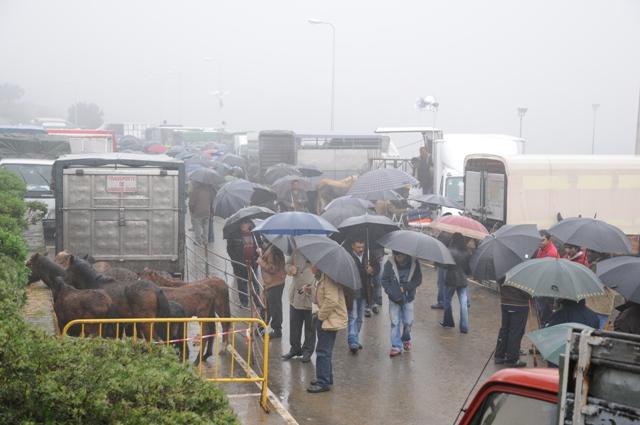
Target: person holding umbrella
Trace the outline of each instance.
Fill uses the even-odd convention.
[[[232,262],[240,302],[243,307],[248,307],[248,287],[249,271],[247,265],[253,269],[256,267],[257,251],[257,247],[256,242],[251,232],[254,227],[253,222],[249,219],[244,219],[239,222],[238,231],[227,237],[227,252]]]
[[[371,293],[373,288],[371,286],[370,281],[379,271],[374,267],[375,263],[369,263],[366,258],[365,253],[366,244],[364,238],[357,238],[351,242],[351,249],[350,253],[354,260],[360,273],[360,277],[362,284],[362,288],[354,293],[351,300],[347,299],[347,304],[349,313],[348,318],[348,334],[347,343],[352,354],[357,354],[362,347],[359,341],[359,334],[363,323],[365,307],[368,299],[372,299]]]
[[[296,179],[291,182],[291,210],[296,211],[308,212],[308,200],[307,193],[301,185],[300,180]]]
[[[214,197],[212,186],[193,180],[190,183],[188,205],[193,229],[195,242],[198,244],[203,245],[208,242],[209,230],[209,225],[212,209],[212,204]]]
[[[315,279],[310,266],[298,252],[294,252],[287,262],[285,268],[288,275],[293,277],[289,295],[290,309],[289,317],[290,319],[289,327],[290,337],[290,351],[282,356],[282,360],[289,360],[294,357],[302,355],[302,363],[309,363],[315,347],[316,335],[312,315],[312,306],[313,302],[312,287]],[[302,344],[302,332],[304,328],[304,344]]]
[[[260,267],[266,298],[267,313],[265,322],[270,323],[272,331],[269,336],[272,338],[281,338],[282,334],[282,295],[285,283],[285,262],[283,252],[271,243],[258,258],[257,263]]]
[[[381,284],[389,298],[389,311],[391,322],[391,344],[390,357],[396,357],[404,351],[410,351],[412,342],[411,337],[411,329],[414,317],[414,300],[417,287],[422,283],[422,276],[420,266],[416,259],[398,251],[394,250],[392,255],[385,264],[381,280]]]
[[[318,393],[328,391],[333,384],[332,355],[337,332],[348,327],[348,315],[343,287],[331,279],[326,273],[322,273],[316,265],[311,265],[311,270],[316,276],[316,291],[315,303],[317,307],[317,317],[316,374],[316,378],[306,390],[311,393]]]
[[[557,249],[551,239],[551,234],[546,230],[540,230],[540,234],[541,238],[539,247],[534,254],[533,258],[537,259],[549,257],[552,258],[560,258]],[[535,305],[538,312],[538,316],[539,324],[541,327],[548,322],[553,312],[554,299],[549,297],[541,297],[536,299]]]
[[[452,236],[449,249],[452,256],[455,261],[455,265],[449,266],[446,272],[445,285],[444,314],[443,321],[439,323],[444,327],[455,327],[452,310],[452,303],[453,295],[457,293],[460,305],[460,333],[468,333],[468,304],[467,277],[470,273],[470,267],[469,265],[470,255],[467,249],[465,238],[461,233],[454,233]]]
[[[590,264],[588,260],[588,256],[586,250],[584,251],[579,247],[575,245],[564,243],[564,258],[577,263],[582,264],[586,267],[590,268]]]

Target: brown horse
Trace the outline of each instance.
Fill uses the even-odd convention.
[[[326,205],[334,199],[341,196],[344,196],[355,182],[357,180],[358,176],[353,175],[341,180],[325,179],[320,180],[317,185],[317,202],[316,206],[317,210],[316,213],[320,214]]]
[[[105,291],[93,289],[81,290],[66,284],[63,278],[66,271],[47,256],[36,253],[28,260],[27,265],[31,271],[28,284],[41,279],[52,291],[54,306],[60,333],[70,321],[78,319],[98,319],[111,317],[112,300]],[[98,325],[86,325],[85,333],[91,335],[99,335]],[[75,326],[69,329],[69,335],[79,336],[81,332],[81,326]]]
[[[95,262],[91,256],[87,255],[80,258],[88,261],[97,272],[112,278],[117,281],[130,281],[137,280],[138,278],[136,273],[126,268],[112,266],[111,263],[104,261]],[[69,266],[69,259],[72,254],[66,251],[62,251],[55,255],[55,261],[66,270]]]
[[[167,278],[146,267],[139,277],[152,281],[163,288],[168,299],[180,303],[189,317],[194,316],[204,318],[217,316],[222,318],[231,316],[230,312],[229,293],[227,285],[223,280],[213,277],[192,282],[186,282]],[[213,353],[214,338],[207,338],[203,358],[205,362]],[[209,335],[215,334],[215,323],[205,324],[205,332]],[[228,340],[229,323],[223,321],[222,325],[224,333],[223,342]],[[198,358],[196,364],[202,359]]]
[[[167,298],[162,290],[152,282],[142,280],[126,281],[117,281],[107,276],[97,273],[88,262],[71,255],[68,262],[69,266],[66,271],[65,282],[79,289],[102,289],[113,299],[113,313],[116,318],[165,318],[170,317],[170,310]],[[141,332],[147,339],[151,339],[151,329],[149,324],[139,326],[142,328]],[[157,328],[158,333],[166,331],[165,324],[159,324]]]

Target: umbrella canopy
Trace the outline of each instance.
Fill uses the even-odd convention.
[[[341,223],[338,227],[338,230],[348,239],[354,236],[366,238],[367,243],[367,247],[369,247],[371,241],[375,241],[388,233],[398,230],[398,225],[388,218],[389,217],[372,214],[365,214],[359,216],[348,218]]]
[[[233,234],[239,231],[239,224],[244,220],[265,219],[275,214],[275,212],[267,208],[258,206],[249,206],[239,210],[228,218],[225,222],[223,229],[223,238],[226,239],[230,238]]]
[[[594,330],[590,327],[579,323],[565,323],[537,330],[528,333],[527,336],[536,347],[544,359],[558,366],[560,359],[560,355],[565,353],[566,345],[570,342],[571,334],[574,329],[586,330]]]
[[[448,249],[444,244],[435,238],[420,232],[407,230],[398,230],[387,234],[378,240],[379,244],[389,249],[403,253],[410,256],[442,264],[456,264]]]
[[[296,168],[299,173],[303,176],[308,177],[318,177],[322,175],[323,175],[323,171],[320,170],[317,166],[313,165],[298,165]]]
[[[270,199],[275,201],[275,193],[266,188],[243,179],[235,179],[223,185],[216,195],[213,205],[215,215],[222,218],[228,218],[239,210],[252,204],[262,204],[267,202],[260,202]]]
[[[276,193],[270,188],[266,186],[256,183],[252,183],[253,187],[253,193],[250,199],[250,203],[253,205],[261,205],[270,204],[274,202],[277,198]]]
[[[362,285],[358,268],[352,256],[341,246],[336,242],[324,236],[314,235],[304,235],[295,238],[296,248],[305,258],[334,281],[355,291],[360,289]]]
[[[268,184],[272,184],[273,183],[280,178],[290,175],[294,175],[301,176],[301,174],[294,165],[282,163],[278,163],[270,167],[265,171],[263,181]]]
[[[405,199],[399,194],[393,190],[381,190],[365,193],[351,195],[352,197],[372,201],[402,201]]]
[[[355,197],[347,196],[343,196],[336,198],[326,205],[324,209],[325,211],[331,208],[336,207],[348,206],[357,205],[362,207],[366,209],[374,209],[375,207],[371,201]]]
[[[497,231],[484,239],[475,251],[470,261],[470,265],[473,276],[480,279],[490,279],[497,280],[505,276],[509,270],[526,259],[530,258],[537,248],[540,241],[540,237],[536,225],[505,225]]]
[[[231,166],[237,166],[243,168],[245,167],[246,163],[245,164],[245,159],[237,155],[232,154],[227,154],[223,155],[221,159],[222,162]]]
[[[506,275],[505,285],[514,287],[528,293],[533,297],[547,297],[560,298],[578,301],[590,297],[599,296],[605,293],[602,284],[596,275],[588,268],[580,264],[565,259],[547,258],[528,260],[512,268]]]
[[[197,182],[211,186],[216,186],[225,182],[224,177],[220,176],[218,173],[211,169],[205,168],[199,168],[189,173],[189,179]]]
[[[185,150],[185,147],[182,145],[173,145],[175,146],[171,146],[166,153],[168,156],[172,156],[173,157],[179,153]]]
[[[463,208],[463,206],[446,197],[440,195],[434,194],[425,194],[410,198],[412,200],[429,205],[446,207],[449,208]]]
[[[351,187],[347,193],[351,195],[355,195],[398,189],[408,185],[415,185],[419,183],[414,177],[398,169],[392,168],[383,168],[369,171],[361,175]]]
[[[298,181],[300,189],[306,191],[310,190],[311,186],[310,182],[307,178],[296,175],[288,175],[278,179],[271,185],[280,200],[286,199],[291,196],[292,182]]]
[[[289,235],[321,234],[325,235],[331,233],[337,232],[337,229],[331,224],[321,217],[314,214],[301,212],[290,211],[276,214],[266,219],[260,226],[257,227],[252,231],[264,234]]]
[[[609,259],[596,263],[596,274],[605,285],[621,294],[626,300],[640,304],[640,257],[621,256]]]
[[[489,233],[485,226],[473,219],[465,216],[453,215],[446,215],[428,225],[432,228],[450,233],[460,233],[465,236],[475,239],[483,240]]]
[[[341,207],[337,206],[327,209],[321,215],[322,219],[323,218],[333,225],[337,226],[347,219],[355,216],[359,216],[365,214],[370,211],[370,210],[358,204],[346,204]]]
[[[214,160],[210,160],[210,167],[211,167],[220,174],[223,175],[229,174],[232,170],[232,166],[229,165],[220,161]]]
[[[548,229],[549,233],[565,243],[587,248],[602,253],[612,253],[631,254],[631,245],[629,240],[623,232],[618,228],[603,221],[589,218],[578,218],[574,217],[565,219]]]
[[[282,251],[286,255],[291,255],[295,247],[294,236],[288,235],[264,234],[263,233],[262,237]]]
[[[196,153],[186,149],[180,152],[175,155],[175,158],[181,160],[185,160],[196,156]]]

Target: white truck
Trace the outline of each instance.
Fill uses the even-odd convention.
[[[582,216],[600,219],[618,227],[628,235],[640,235],[640,218],[637,213],[640,208],[640,156],[628,155],[516,155],[506,156],[482,154],[473,154],[465,158],[465,189],[464,202],[465,210],[490,228],[508,224],[536,223],[542,229],[550,227],[557,222],[559,213],[562,217]]]

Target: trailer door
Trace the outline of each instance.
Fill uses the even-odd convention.
[[[63,215],[64,225],[63,248],[73,253],[89,253],[98,260],[115,261],[155,260],[178,261],[179,212],[178,171],[155,168],[124,168],[120,169],[106,168],[70,168],[64,170],[63,183]]]
[[[498,221],[504,221],[504,210],[505,178],[504,174],[492,173],[486,173],[486,177],[484,180],[484,210],[486,218]]]
[[[478,171],[465,171],[464,194],[464,206],[465,210],[470,212],[473,216],[480,217],[482,216],[482,205],[483,185],[482,172]]]

